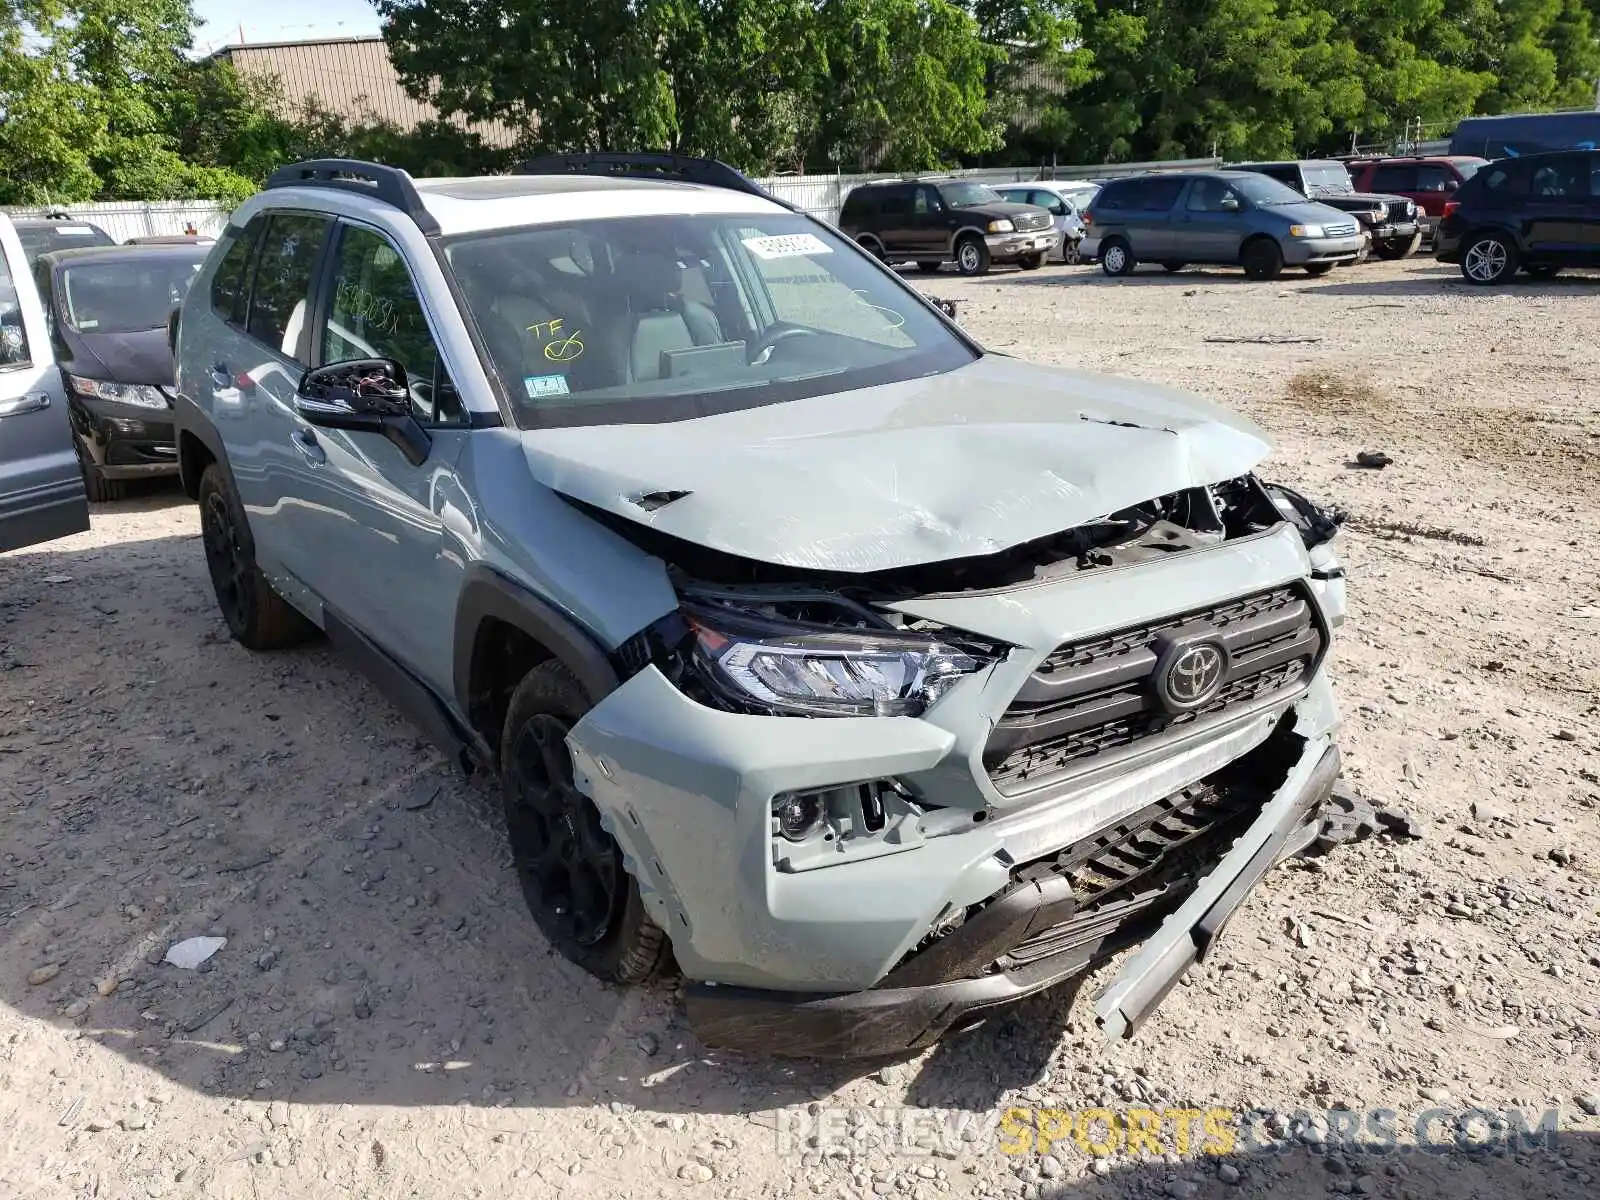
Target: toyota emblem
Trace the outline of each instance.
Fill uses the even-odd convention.
[[[1213,642],[1201,642],[1189,646],[1175,656],[1167,667],[1163,681],[1163,689],[1172,706],[1184,710],[1200,707],[1215,696],[1224,681],[1225,658],[1222,649]]]

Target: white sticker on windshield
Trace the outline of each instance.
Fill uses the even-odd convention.
[[[88,236],[92,236],[94,231],[88,227],[62,226],[56,226],[56,235],[65,237]]]
[[[832,249],[813,234],[798,234],[743,238],[743,244],[753,255],[766,260],[831,253]]]

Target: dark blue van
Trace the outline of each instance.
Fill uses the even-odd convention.
[[[1450,142],[1450,155],[1468,155],[1492,159],[1571,149],[1591,150],[1600,147],[1600,110],[1467,118],[1459,124]]]

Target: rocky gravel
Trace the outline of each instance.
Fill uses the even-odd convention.
[[[90,533],[0,559],[0,1197],[888,1196],[931,1197],[1593,1197],[1600,1183],[1600,489],[1600,278],[1582,275],[1483,293],[1425,259],[1251,285],[1232,272],[1151,273],[1113,282],[1084,267],[917,279],[991,347],[1014,355],[1180,386],[1249,413],[1277,440],[1268,473],[1346,508],[1351,615],[1335,658],[1349,783],[1367,799],[1410,813],[1423,837],[1364,839],[1272,873],[1217,946],[1132,1041],[1104,1046],[1089,1011],[1102,976],[1033,1000],[916,1058],[884,1064],[770,1063],[706,1052],[686,1030],[671,986],[624,994],[601,986],[551,953],[521,906],[489,786],[462,778],[325,645],[258,657],[230,642],[209,593],[193,507],[171,488],[95,509]],[[1257,1132],[1224,1152],[1199,1134],[1149,1150],[1086,1153],[1069,1110],[1230,1110]],[[1427,1111],[1476,1145],[1446,1154],[1383,1151],[1367,1121],[1388,1109],[1400,1144]],[[1556,1109],[1563,1135],[1554,1146],[1510,1144],[1491,1118]],[[194,970],[164,961],[172,944],[200,936],[227,941]],[[1005,1153],[1007,1141],[1064,1112],[1044,1153]],[[1389,456],[1382,470],[1355,465],[1361,451]]]

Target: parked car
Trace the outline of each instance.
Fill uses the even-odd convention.
[[[1041,207],[1051,214],[1058,240],[1058,255],[1064,263],[1077,263],[1079,259],[1078,247],[1086,231],[1080,215],[1098,191],[1095,185],[1049,181],[1002,186],[995,189],[1003,200]]]
[[[14,219],[13,224],[24,249],[29,269],[41,254],[62,249],[115,245],[117,241],[104,230],[90,222],[73,219],[63,211],[46,217]]]
[[[61,380],[54,359],[44,311],[29,273],[28,258],[9,216],[0,212],[0,552],[10,551],[89,529],[89,514],[82,476],[76,459]]]
[[[47,253],[35,263],[35,280],[50,325],[56,357],[65,386],[72,427],[89,497],[97,502],[121,499],[130,481],[179,473],[171,406],[173,364],[167,324],[207,253],[205,246],[180,244],[108,247]]]
[[[928,179],[861,184],[849,191],[840,210],[839,227],[876,256],[888,262],[915,261],[924,272],[937,271],[943,262],[954,260],[963,275],[987,274],[992,263],[1014,263],[1026,270],[1036,269],[1060,244],[1050,214],[1038,206],[1006,201],[987,185],[960,179]]]
[[[1402,259],[1414,253],[1421,241],[1417,205],[1403,196],[1360,193],[1353,188],[1349,172],[1343,164],[1333,159],[1234,164],[1232,169],[1258,172],[1292,188],[1301,195],[1354,216],[1370,240],[1372,252],[1383,259]]]
[[[874,255],[719,163],[676,156],[599,154],[537,159],[509,178],[415,180],[396,169],[335,159],[285,167],[237,210],[185,301],[177,328],[179,453],[221,612],[235,639],[257,651],[289,645],[320,629],[370,671],[454,756],[499,777],[517,873],[528,905],[555,949],[603,979],[634,984],[676,959],[691,1021],[706,1044],[808,1056],[900,1052],[1142,942],[1096,1010],[1113,1035],[1131,1032],[1270,866],[1314,837],[1339,764],[1326,654],[1345,607],[1329,515],[1252,474],[1269,445],[1246,420],[1178,392],[990,355]]]
[[[215,238],[209,235],[195,234],[179,234],[175,235],[145,235],[128,239],[125,245],[198,245],[209,246],[215,243]]]
[[[1451,155],[1481,156],[1486,159],[1525,156],[1562,150],[1592,150],[1600,146],[1600,111],[1583,110],[1579,111],[1467,118],[1459,123],[1451,138],[1449,150]]]
[[[1128,275],[1143,261],[1157,262],[1172,273],[1192,263],[1242,265],[1249,278],[1261,280],[1276,278],[1286,266],[1302,267],[1311,275],[1322,275],[1338,264],[1355,262],[1364,243],[1356,222],[1346,214],[1312,201],[1270,178],[1250,171],[1187,171],[1129,177],[1108,182],[1097,195],[1086,216],[1089,231],[1079,249],[1086,261],[1098,260],[1107,275]]]
[[[1532,155],[1495,161],[1478,170],[1455,194],[1447,206],[1435,238],[1435,257],[1440,261],[1459,264],[1462,275],[1470,284],[1491,285],[1507,283],[1521,270],[1537,278],[1549,278],[1567,266],[1600,266],[1600,151],[1582,151]]]
[[[1405,197],[1417,206],[1424,237],[1430,240],[1448,200],[1486,161],[1480,157],[1414,156],[1348,160],[1346,164],[1352,185],[1358,193],[1387,193]]]

